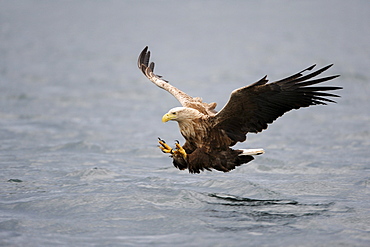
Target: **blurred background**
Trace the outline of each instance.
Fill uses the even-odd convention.
[[[366,246],[370,243],[369,181],[370,63],[370,1],[289,1],[207,1],[114,1],[72,1],[0,0],[0,202],[0,244],[4,246],[97,245],[226,246],[322,246],[337,245]],[[160,117],[171,108],[179,105],[176,99],[147,80],[137,68],[137,58],[142,49],[148,45],[156,66],[156,72],[189,95],[202,97],[205,102],[217,102],[219,111],[227,101],[232,90],[252,83],[267,75],[272,82],[315,64],[319,67],[335,63],[325,75],[341,74],[339,78],[324,84],[342,86],[337,103],[289,112],[262,133],[248,135],[248,141],[237,145],[242,148],[265,148],[265,154],[229,173],[213,171],[195,175],[174,169],[170,159],[156,148],[158,136],[171,143],[178,139],[183,142],[176,123],[162,124]]]

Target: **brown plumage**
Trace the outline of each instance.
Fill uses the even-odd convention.
[[[268,84],[267,76],[252,84],[233,91],[228,102],[218,113],[215,111],[216,103],[204,103],[201,98],[194,98],[181,91],[164,80],[158,75],[154,74],[154,63],[150,62],[150,52],[146,46],[138,58],[138,67],[150,81],[170,93],[181,103],[182,107],[173,108],[161,118],[165,122],[172,120],[177,121],[181,132],[186,141],[181,150],[181,146],[177,144],[177,148],[173,150],[160,140],[161,148],[164,152],[171,153],[174,166],[182,170],[187,169],[192,173],[197,173],[201,171],[214,169],[225,172],[254,159],[250,154],[261,154],[263,150],[256,150],[247,152],[243,150],[235,150],[230,147],[246,140],[246,134],[250,132],[257,133],[265,129],[275,120],[290,110],[313,105],[324,105],[328,102],[336,102],[326,97],[340,97],[327,91],[342,89],[341,87],[327,86],[310,86],[336,78],[338,75],[314,79],[313,78],[330,68],[332,64],[327,66],[306,75],[302,74],[315,68],[315,64],[302,71],[286,78]]]

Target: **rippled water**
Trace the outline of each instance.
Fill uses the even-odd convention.
[[[368,1],[257,1],[176,1],[0,1],[0,246],[347,246],[370,246],[369,151],[370,36],[368,28],[370,5]],[[158,136],[170,143],[178,138],[183,143],[176,123],[161,124],[160,118],[168,109],[180,105],[170,95],[151,84],[136,67],[137,55],[146,44],[150,47],[159,74],[193,96],[202,96],[206,102],[218,101],[220,109],[233,89],[253,82],[268,74],[271,80],[276,80],[316,63],[320,66],[332,63],[336,64],[327,74],[341,74],[340,78],[328,84],[343,86],[338,104],[295,111],[287,114],[262,133],[249,135],[247,143],[237,144],[242,148],[264,148],[267,153],[229,173],[213,171],[195,175],[174,169],[170,159],[156,148]]]

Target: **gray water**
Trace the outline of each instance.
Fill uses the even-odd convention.
[[[370,1],[111,1],[10,1],[0,0],[0,246],[370,246],[370,151],[370,98]],[[264,148],[266,153],[250,163],[228,173],[214,171],[194,175],[174,168],[169,157],[157,148],[157,136],[172,144],[177,139],[184,143],[175,123],[161,123],[161,116],[171,108],[180,105],[173,97],[147,80],[136,67],[137,56],[146,44],[151,49],[157,72],[181,89],[193,96],[201,96],[207,102],[218,102],[218,110],[225,104],[232,90],[254,82],[267,74],[271,80],[280,79],[316,63],[320,66],[335,64],[326,75],[341,74],[340,78],[325,84],[343,86],[338,103],[290,112],[278,120],[262,133],[248,135],[248,141],[237,146],[241,148]]]

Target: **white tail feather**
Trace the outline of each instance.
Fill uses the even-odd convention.
[[[243,151],[244,152],[238,155],[259,155],[264,153],[266,152],[262,149],[239,149]]]

